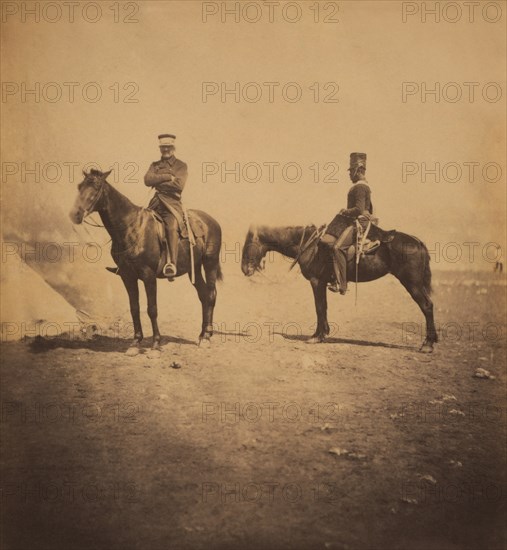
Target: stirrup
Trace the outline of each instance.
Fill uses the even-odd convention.
[[[177,272],[176,266],[171,262],[170,263],[166,263],[163,268],[162,271],[163,276],[170,279],[174,278],[176,276]]]
[[[331,292],[338,293],[339,291],[338,284],[335,282],[331,283],[329,283],[327,287]]]

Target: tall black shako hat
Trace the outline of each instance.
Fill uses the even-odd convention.
[[[362,167],[366,170],[366,161],[367,157],[366,153],[354,152],[350,154],[350,166],[348,170],[352,173],[356,173],[358,169]]]

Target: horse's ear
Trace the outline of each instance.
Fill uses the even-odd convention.
[[[83,175],[85,178],[88,177],[89,174],[83,169],[82,171]]]
[[[104,180],[110,175],[113,170],[113,169],[110,170],[102,174]]]

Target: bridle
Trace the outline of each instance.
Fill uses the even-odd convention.
[[[91,203],[87,209],[84,209],[83,217],[83,221],[94,211],[95,207],[102,196],[104,192],[104,180],[101,180],[101,184],[100,188],[97,192]],[[90,222],[86,222],[84,223],[88,223]],[[92,225],[94,224],[89,224]]]
[[[261,267],[262,256],[259,254],[257,259],[257,254],[256,252],[255,260],[249,259],[248,261],[248,265],[253,267],[254,271],[257,272],[261,272]],[[257,247],[261,247],[262,245],[258,237],[257,232],[255,232],[250,243],[246,246],[250,247],[253,246]]]
[[[82,222],[93,227],[104,228],[105,226],[94,222],[92,223],[86,220],[87,217],[94,212],[94,209],[103,195],[106,181],[105,179],[102,179],[100,188],[97,192],[88,208],[84,209]],[[132,250],[136,247],[138,243],[136,241],[132,246],[128,247],[124,250],[116,252],[119,254],[125,254]],[[112,237],[102,245],[103,247],[110,242],[112,242]],[[86,228],[84,228],[87,234],[90,235],[90,234]]]

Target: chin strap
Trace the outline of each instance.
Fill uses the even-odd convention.
[[[87,219],[83,218],[83,223],[84,223],[93,227],[102,228],[104,228],[104,225],[99,224],[92,219],[92,221],[91,222],[86,220]],[[91,215],[91,212],[90,214],[87,215]]]

